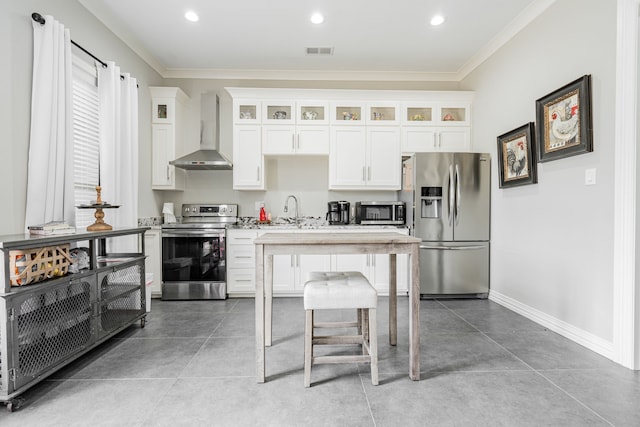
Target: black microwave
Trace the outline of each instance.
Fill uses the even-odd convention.
[[[406,217],[406,207],[405,202],[395,201],[387,201],[383,202],[356,202],[355,207],[355,223],[363,225],[404,225]]]

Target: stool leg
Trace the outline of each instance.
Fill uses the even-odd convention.
[[[362,329],[361,334],[363,339],[363,343],[364,343],[369,341],[370,330],[369,325],[369,309],[359,309],[362,313]],[[367,355],[367,351],[365,346],[363,344],[362,349],[362,353],[363,355]]]
[[[356,308],[357,314],[357,331],[358,335],[362,335],[363,319],[362,315],[363,311],[363,310],[358,308],[357,310]]]
[[[311,373],[312,355],[313,347],[312,343],[313,327],[313,310],[306,310],[305,317],[305,324],[304,347],[304,387],[310,387]]]
[[[377,386],[379,382],[378,373],[378,357],[377,338],[376,315],[376,309],[371,307],[368,311],[369,325],[368,324],[369,332],[369,339],[370,359],[372,384]]]

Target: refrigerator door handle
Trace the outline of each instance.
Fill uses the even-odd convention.
[[[453,165],[449,165],[449,170],[448,195],[449,196],[448,211],[448,218],[449,226],[453,226],[454,204],[454,178]]]
[[[460,165],[456,164],[455,169],[455,193],[456,191],[455,200],[456,198],[455,207],[455,226],[459,225],[460,209],[461,196],[460,185],[460,173],[459,166]]]
[[[479,245],[465,246],[440,246],[420,245],[419,247],[420,249],[435,250],[477,250],[486,248],[486,246]]]

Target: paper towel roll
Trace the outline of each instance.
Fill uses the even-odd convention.
[[[164,215],[164,223],[167,224],[176,223],[176,218],[174,214],[174,204],[170,202],[166,202],[163,206],[162,212]]]
[[[174,214],[174,204],[170,202],[165,202],[167,203],[164,203],[162,211],[163,214]]]

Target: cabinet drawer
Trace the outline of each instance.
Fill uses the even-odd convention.
[[[227,248],[227,264],[229,269],[238,268],[255,268],[255,247],[252,245],[229,245]]]
[[[257,237],[258,233],[256,230],[234,230],[230,231],[227,231],[227,246],[236,245],[253,245],[253,240]]]
[[[255,292],[255,269],[228,269],[227,272],[227,287],[228,293],[239,292]]]

